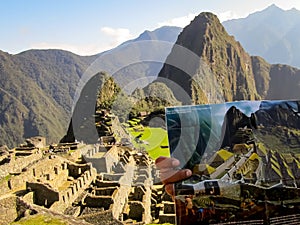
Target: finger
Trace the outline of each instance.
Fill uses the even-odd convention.
[[[191,176],[192,174],[191,170],[187,169],[179,170],[171,170],[165,169],[160,171],[160,178],[162,182],[162,183],[166,184],[173,183],[183,180]]]
[[[166,184],[165,186],[165,190],[167,194],[171,196],[175,196],[175,189],[174,184]]]
[[[180,165],[180,161],[174,158],[170,158],[161,156],[162,157],[157,158],[155,162],[155,164],[158,169],[169,168],[174,168],[179,166]]]

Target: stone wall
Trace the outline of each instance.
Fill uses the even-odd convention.
[[[55,204],[57,205],[51,207],[56,211],[62,212],[71,204],[72,204],[81,193],[90,186],[91,183],[95,180],[96,176],[96,171],[95,169],[91,167],[90,170],[85,171],[78,179],[74,180],[74,182],[65,190],[61,192],[60,193],[60,197],[59,202]]]
[[[163,201],[163,207],[159,212],[159,223],[168,223],[175,224],[176,219],[175,208],[175,202],[171,201]]]
[[[92,194],[95,195],[99,196],[101,195],[108,196],[112,196],[114,191],[118,188],[116,187],[109,187],[105,188],[93,188],[92,190]]]
[[[112,207],[112,211],[114,218],[120,218],[123,212],[123,210],[128,200],[128,196],[130,192],[131,188],[130,186],[122,185],[118,190],[114,197],[114,204]]]
[[[88,162],[92,163],[93,167],[95,167],[97,171],[97,173],[111,173],[112,171],[113,166],[117,164],[119,161],[119,152],[117,146],[113,146],[101,157],[99,157],[99,152],[103,152],[103,148],[105,149],[107,148],[102,147],[98,145],[99,146],[95,146],[88,151],[87,152],[83,157],[86,162]]]
[[[214,172],[209,176],[213,179],[215,179],[221,174],[228,168],[230,168],[230,164],[231,166],[234,162],[235,160],[233,155],[232,157],[227,160],[222,164],[218,167],[216,168],[215,172]]]
[[[126,172],[125,169],[125,165],[127,162],[126,163],[122,162],[119,161],[118,163],[114,165],[112,169],[114,173],[125,173]]]
[[[112,214],[112,210],[108,210],[104,212],[101,212],[89,215],[81,216],[80,219],[83,219],[88,222],[95,225],[123,225],[123,223],[115,219]]]
[[[15,220],[18,216],[18,214],[16,208],[16,198],[15,196],[11,196],[9,197],[0,199],[0,223],[3,224],[9,224]]]
[[[120,122],[118,118],[119,117],[114,117],[112,120],[112,129],[114,132],[114,136],[116,136],[118,142],[119,141],[122,139],[120,138],[126,138],[127,140],[131,140],[131,135],[129,133]]]
[[[55,202],[59,200],[59,192],[54,190],[50,187],[47,185],[40,183],[36,183],[26,182],[26,189],[34,192],[33,199],[34,204],[35,204],[46,207],[46,208],[50,208],[51,205]]]
[[[45,165],[43,168],[37,167],[27,170],[31,175],[30,179],[27,178],[28,181],[25,189],[33,191],[33,200],[35,204],[43,206],[48,207],[57,212],[63,213],[66,208],[75,201],[78,196],[86,189],[88,188],[91,183],[95,181],[96,175],[96,171],[91,165],[87,164],[76,164],[68,161],[64,161],[59,157],[51,157],[43,161]],[[69,179],[71,174],[71,178],[73,179]]]
[[[84,200],[84,204],[89,207],[99,208],[103,208],[102,207],[106,210],[110,209],[112,204],[114,203],[113,198],[112,196],[103,196],[87,195]]]
[[[150,186],[148,185],[146,185],[146,192],[144,196],[143,197],[143,202],[142,200],[145,209],[143,217],[143,222],[147,223],[151,223],[152,222],[152,218],[151,201],[151,197],[152,191]]]
[[[136,186],[135,188],[134,186],[134,191],[132,195],[132,199],[130,200],[143,201],[143,196],[145,195],[146,191],[145,187],[143,186]]]
[[[97,187],[119,187],[120,185],[121,184],[117,181],[113,181],[103,180],[102,176],[100,177],[98,176],[95,180],[94,185]]]
[[[7,184],[3,184],[4,187],[8,186],[8,190],[7,188],[3,188],[3,192],[7,193],[12,190],[15,190],[26,189],[26,181],[31,182],[33,182],[38,179],[41,180],[48,180],[52,177],[50,176],[55,173],[55,172],[53,168],[54,165],[60,166],[62,161],[57,158],[52,158],[56,160],[50,162],[49,164],[49,158],[42,159],[42,155],[38,154],[34,154],[28,157],[35,160],[30,163],[26,161],[29,160],[26,156],[26,160],[24,157],[24,164],[22,165],[27,165],[26,169],[22,169],[22,171],[18,173],[12,173],[12,175],[6,180]],[[23,163],[19,163],[14,165],[15,166]],[[17,159],[20,160],[22,159]]]
[[[124,177],[124,173],[119,174],[103,173],[101,175],[102,180],[105,181],[115,181],[119,182],[122,177],[123,175]]]
[[[32,163],[41,159],[43,155],[42,153],[38,152],[39,153],[32,154],[28,156],[22,157],[15,157],[12,153],[10,162],[2,165],[0,167],[0,179],[6,176],[10,173],[18,173],[22,172],[23,169],[28,167]]]
[[[159,218],[159,209],[163,209],[161,205],[161,198],[164,198],[162,194],[164,189],[162,185],[153,187],[153,174],[156,175],[152,159],[126,147],[120,147],[114,146],[110,148],[98,145],[88,145],[76,150],[78,152],[84,151],[86,156],[96,160],[94,165],[90,164],[78,164],[70,161],[60,155],[45,155],[39,160],[34,161],[28,164],[28,167],[15,176],[10,177],[9,181],[3,183],[7,184],[7,192],[14,190],[23,188],[31,191],[24,196],[27,202],[34,203],[50,209],[50,211],[59,214],[66,213],[67,209],[73,212],[67,215],[79,216],[83,212],[80,210],[87,210],[84,212],[93,214],[86,217],[95,222],[94,218],[100,218],[104,215],[117,219],[122,220],[125,213],[125,218],[130,220],[124,222],[130,223],[133,219],[135,224],[147,224],[152,222],[152,218]],[[100,164],[99,168],[102,168],[100,173],[94,168],[102,159],[105,164],[104,166]],[[171,213],[171,209],[167,206],[163,211],[164,214]],[[106,213],[98,213],[103,208]],[[27,181],[27,187],[23,184]],[[76,209],[76,215],[73,209]]]
[[[176,219],[175,214],[163,214],[163,213],[159,215],[159,223],[162,224],[167,223],[174,224],[176,223]]]
[[[103,181],[99,179],[96,180],[95,185],[97,187],[93,187],[91,193],[88,198],[87,197],[84,201],[86,205],[90,206],[92,206],[88,203],[91,198],[96,198],[102,201],[108,197],[110,197],[112,200],[111,204],[110,209],[112,212],[113,217],[118,219],[121,218],[124,206],[126,205],[131,188],[131,186],[125,185],[120,185],[119,181],[120,177],[118,177],[117,181]],[[95,200],[91,200],[92,203]],[[96,203],[99,204],[101,203]]]
[[[152,216],[156,217],[155,216],[155,208],[152,207],[152,196],[151,167],[149,166],[145,167],[143,163],[144,162],[140,162],[136,168],[135,175],[132,183],[133,189],[129,196],[128,209],[126,214],[129,219],[137,220],[138,222],[142,222],[147,224],[152,222]],[[143,158],[144,161],[149,159]],[[132,212],[133,209],[137,213]],[[139,165],[143,164],[143,166]],[[140,204],[136,203],[139,202]]]
[[[33,146],[37,148],[44,148],[46,145],[46,138],[41,136],[35,136],[37,137],[33,137],[26,139],[26,145],[29,146]]]
[[[173,202],[164,202],[164,205],[163,210],[164,214],[174,214],[175,212],[175,203]]]
[[[31,208],[32,207],[23,201],[18,197],[11,195],[8,196],[3,198],[0,198],[0,224],[9,224],[13,222],[17,219],[22,217],[25,213],[26,212],[32,213],[36,212]]]
[[[132,201],[130,202],[129,203],[129,209],[130,207],[129,214],[129,218],[130,218],[137,221],[138,222],[144,221],[143,220],[145,209],[143,203],[139,201]]]
[[[91,166],[90,164],[82,164],[68,163],[67,167],[69,172],[69,175],[75,178],[77,178],[86,171],[90,170]]]

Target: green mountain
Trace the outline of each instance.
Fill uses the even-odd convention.
[[[140,112],[163,112],[165,106],[180,105],[180,103],[175,98],[172,92],[164,83],[154,82],[143,89],[138,88],[130,95],[125,94],[120,87],[115,81],[113,77],[104,72],[99,72],[90,79],[83,88],[79,98],[74,109],[67,133],[60,142],[65,143],[77,141],[82,141],[86,143],[97,143],[99,136],[112,135],[115,131],[108,128],[114,123],[124,122],[129,118],[138,116]],[[114,118],[116,115],[118,119],[109,118],[105,118],[108,110],[113,112]],[[118,124],[113,127],[117,128]]]
[[[96,143],[98,139],[98,131],[95,126],[95,112],[98,110],[111,109],[120,91],[120,89],[112,77],[107,74],[103,72],[99,72],[89,80],[83,88],[77,101],[69,125],[66,135],[59,141],[63,143],[68,143],[76,141],[82,141],[86,143]],[[103,132],[99,129],[99,133]]]
[[[82,75],[88,67],[96,58],[96,56],[85,57],[74,54],[73,53],[61,50],[29,50],[13,56],[18,62],[18,66],[22,72],[30,77],[36,84],[42,88],[42,90],[50,96],[70,115],[74,97],[78,83]]]
[[[80,76],[87,66],[89,59],[83,59],[75,54],[59,50],[47,50],[43,51],[33,50],[16,55],[12,55],[0,51],[0,75],[1,79],[0,86],[0,121],[1,137],[0,144],[12,147],[24,142],[24,138],[40,135],[47,137],[49,143],[56,142],[62,137],[66,130],[68,119],[71,114],[72,101]]]
[[[131,112],[133,117],[134,116],[139,115],[140,112],[148,112],[148,113],[156,111],[164,111],[164,107],[172,106],[182,104],[175,97],[171,89],[165,84],[161,82],[153,82],[150,84],[141,90],[141,88],[137,88],[131,95],[132,99],[132,104],[133,106]]]
[[[185,104],[192,104],[212,103],[228,101],[243,100],[272,99],[293,99],[297,98],[297,89],[300,79],[300,70],[286,65],[272,65],[266,62],[263,58],[255,56],[250,56],[243,48],[240,43],[235,40],[234,37],[229,35],[216,16],[211,13],[201,13],[182,31],[158,76],[158,80],[161,80],[173,90],[175,97]],[[184,92],[188,98],[182,98]]]
[[[25,138],[37,135],[41,135],[47,137],[48,142],[58,142],[64,135],[67,130],[69,121],[71,117],[76,98],[82,89],[80,81],[86,82],[100,71],[114,72],[110,73],[123,89],[129,84],[134,83],[134,85],[130,85],[131,89],[148,84],[153,78],[143,79],[148,76],[156,76],[157,72],[160,68],[171,48],[172,43],[181,29],[179,28],[168,28],[164,27],[153,31],[146,31],[136,39],[130,41],[114,49],[92,56],[79,56],[70,52],[59,50],[29,50],[16,55],[13,55],[0,51],[0,76],[1,80],[0,85],[0,126],[1,134],[0,145],[6,145],[13,147],[23,142]],[[159,58],[160,62],[143,62],[150,58]],[[161,46],[157,44],[160,39],[168,44]],[[128,60],[129,55],[137,56],[134,59]],[[147,43],[147,45],[140,44],[140,42]],[[132,61],[136,62],[132,67]]]
[[[299,99],[299,95],[297,90],[299,89],[300,79],[300,70],[296,68],[292,67],[288,65],[278,64],[270,64],[260,57],[255,56],[251,57],[252,61],[252,64],[254,75],[257,91],[262,99],[278,100],[291,99]]]

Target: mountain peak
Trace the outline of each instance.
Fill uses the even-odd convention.
[[[245,52],[240,44],[235,41],[234,37],[230,36],[220,22],[217,16],[209,12],[203,12],[196,17],[189,25],[185,27],[178,37],[176,44],[181,46],[191,51],[197,55],[200,59],[189,59],[185,58],[179,59],[182,55],[175,46],[168,57],[166,62],[159,74],[159,77],[166,78],[181,86],[191,98],[192,103],[197,104],[216,102],[224,100],[228,101],[244,99],[255,99],[257,94],[255,90],[254,80],[252,76],[251,59],[249,55]],[[178,61],[189,61],[187,70],[189,74],[173,66],[167,64],[174,59]],[[220,86],[214,96],[219,96],[216,100],[211,97],[202,95],[210,88],[216,88],[214,82],[217,82]],[[176,97],[185,104],[180,95],[175,93]],[[233,88],[235,91],[227,91]],[[247,92],[248,88],[251,91]],[[209,68],[207,70],[203,68]]]
[[[212,26],[214,25],[219,27],[223,27],[222,26],[217,16],[214,14],[210,12],[203,12],[194,18],[194,19],[188,26],[207,28],[208,26]]]
[[[202,56],[204,46],[207,41],[213,38],[219,36],[214,34],[222,33],[221,36],[228,36],[224,28],[220,22],[217,16],[212,13],[208,12],[202,12],[192,20],[190,24],[184,28],[184,29],[178,37],[176,44],[183,46],[192,51],[199,56]]]
[[[196,21],[197,20],[206,20],[208,22],[218,21],[219,23],[219,21],[218,17],[214,14],[210,12],[203,12],[201,13],[197,16],[195,18],[192,22]]]
[[[282,9],[275,4],[272,4],[265,9],[266,10],[278,10],[283,11],[283,9]]]
[[[300,11],[294,8],[287,10],[282,9],[276,5],[273,4],[260,11],[251,14],[245,18],[222,22],[228,33],[234,35],[236,39],[241,43],[250,54],[257,55],[262,57],[271,63],[281,63],[290,65],[300,67],[300,63],[298,39],[300,31],[299,29]]]

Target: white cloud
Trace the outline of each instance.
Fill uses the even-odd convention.
[[[165,26],[175,26],[182,27],[182,28],[188,25],[198,14],[199,13],[190,13],[186,16],[179,17],[171,19],[170,19],[166,21],[158,23],[158,27]],[[232,19],[241,18],[241,17],[242,16],[238,15],[232,11],[225,11],[227,12],[222,12],[218,14],[217,15],[219,19],[221,22]]]
[[[60,49],[69,51],[76,54],[84,56],[87,55],[92,55],[100,53],[104,51],[109,50],[130,39],[134,37],[131,33],[129,29],[122,28],[102,27],[100,31],[102,35],[97,42],[93,42],[93,44],[79,44],[77,45],[73,44],[55,43],[45,42],[35,43],[30,46],[31,49]],[[162,22],[158,23],[158,27],[165,26],[174,26],[185,27],[199,14],[195,13],[191,13],[185,16],[178,17]],[[227,11],[219,14],[218,16],[221,22],[238,17],[236,14],[231,11]],[[29,32],[25,28],[23,32]]]
[[[73,44],[55,43],[45,42],[35,43],[31,44],[30,48],[33,49],[57,49],[66,50],[76,54],[84,56],[88,55],[92,55],[100,53],[104,51],[109,50],[115,47],[133,37],[133,36],[128,29],[120,28],[115,29],[110,27],[102,27],[100,31],[101,31],[102,35],[97,41],[92,44],[79,44],[77,45]],[[107,36],[108,37],[103,37],[103,36]]]
[[[191,13],[186,16],[174,18],[163,22],[158,23],[158,25],[159,27],[164,26],[173,26],[184,27],[188,25],[197,15],[195,12],[195,14]]]
[[[110,45],[115,47],[116,46],[121,43],[128,40],[134,36],[131,34],[129,29],[121,28],[120,28],[102,27],[101,30],[102,33],[110,37],[111,37],[110,44]]]
[[[231,11],[228,11],[220,13],[217,15],[220,21],[222,22],[228,20],[240,18],[242,16],[239,16],[235,13]]]
[[[76,54],[83,56],[92,55],[97,54],[110,49],[110,45],[108,43],[107,45],[105,44],[98,45],[94,44],[80,45],[74,45],[58,43],[52,43],[42,42],[40,43],[35,43],[30,46],[30,49],[57,49],[69,51]]]

